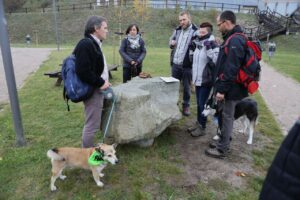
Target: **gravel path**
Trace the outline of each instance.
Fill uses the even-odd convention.
[[[278,72],[273,68],[266,63],[262,61],[262,77],[260,83],[260,91],[268,107],[272,112],[280,125],[282,129],[284,134],[286,135],[288,131],[292,126],[300,114],[300,84],[294,80]]]
[[[47,58],[49,56],[52,49],[40,48],[11,48],[12,57],[15,76],[17,88],[21,88],[26,78],[32,73],[36,71],[39,67]],[[6,81],[4,70],[3,62],[2,58],[2,54],[0,54],[0,103],[8,102],[9,100]],[[0,51],[1,53],[1,48]]]

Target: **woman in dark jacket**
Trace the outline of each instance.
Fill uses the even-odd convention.
[[[119,52],[123,59],[123,83],[125,83],[133,77],[137,76],[142,70],[142,63],[145,57],[146,53],[145,43],[141,37],[138,26],[136,24],[132,24],[127,28],[126,33],[127,36],[123,39],[120,47]]]

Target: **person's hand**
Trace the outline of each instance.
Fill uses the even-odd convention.
[[[136,62],[134,60],[130,62],[131,65],[135,65]]]
[[[203,45],[205,46],[207,50],[212,48],[211,45],[211,41],[205,40],[207,41],[204,41]]]
[[[217,92],[216,96],[216,100],[219,101],[223,101],[224,99],[224,94],[222,94],[218,92]]]
[[[211,48],[213,49],[217,47],[218,45],[216,41],[211,41]]]
[[[172,40],[171,43],[172,46],[175,46],[176,44],[176,40]]]
[[[137,60],[134,64],[135,67],[138,66],[139,62],[138,64]]]
[[[110,81],[105,80],[105,83],[99,88],[102,90],[104,90],[111,86],[112,85],[108,82]]]

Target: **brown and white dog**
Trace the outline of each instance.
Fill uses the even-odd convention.
[[[105,185],[100,181],[100,177],[103,177],[104,175],[102,171],[107,165],[108,162],[114,165],[119,162],[116,156],[116,151],[115,149],[117,145],[115,144],[111,145],[103,144],[104,143],[96,145],[98,146],[91,148],[73,148],[69,147],[55,148],[48,150],[47,155],[51,160],[52,166],[52,172],[51,183],[50,187],[52,192],[56,190],[55,182],[58,177],[63,180],[67,177],[62,174],[63,169],[67,167],[76,167],[91,170],[95,181],[98,187],[102,187]],[[89,165],[88,161],[90,157],[95,151],[101,152],[103,158],[101,158],[104,162],[98,165]]]

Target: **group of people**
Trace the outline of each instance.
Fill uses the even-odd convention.
[[[219,115],[219,125],[221,129],[221,135],[219,141],[205,151],[206,155],[216,158],[224,158],[230,151],[230,143],[233,126],[235,106],[239,101],[248,95],[247,89],[235,81],[237,76],[238,71],[243,62],[245,51],[245,39],[238,34],[226,42],[229,37],[236,33],[242,33],[241,27],[236,24],[236,17],[234,13],[230,11],[225,11],[220,14],[217,19],[217,26],[223,37],[223,43],[218,42],[216,38],[212,35],[213,27],[211,23],[207,22],[201,23],[199,28],[192,24],[190,14],[185,11],[180,13],[179,18],[180,26],[175,30],[170,39],[171,55],[172,76],[181,80],[183,87],[183,114],[187,116],[190,115],[189,107],[190,105],[190,89],[192,83],[196,86],[197,111],[197,120],[196,127],[192,128],[191,135],[195,137],[201,136],[205,134],[206,124],[206,118],[202,113],[206,101],[212,88],[217,102],[218,106],[223,111]],[[94,147],[94,135],[99,130],[101,119],[101,114],[103,107],[104,95],[103,91],[110,87],[108,71],[106,60],[102,50],[102,41],[106,39],[108,31],[107,22],[105,18],[98,16],[93,16],[88,19],[85,28],[84,37],[76,46],[73,52],[76,58],[76,73],[81,80],[95,87],[95,91],[90,97],[83,101],[84,106],[85,120],[82,135],[82,148]],[[294,145],[295,141],[299,141],[299,121],[298,121],[285,141],[279,151],[271,167],[265,182],[263,188],[260,198],[263,199],[285,198],[289,188],[289,195],[297,197],[298,193],[297,187],[290,189],[290,183],[296,183],[296,181],[291,179],[291,175],[298,176],[296,168],[289,163],[295,163],[299,164],[299,157],[289,156],[290,152],[295,152],[299,153],[299,145]],[[123,74],[123,82],[127,82],[132,77],[137,75],[142,69],[142,63],[146,53],[145,44],[140,35],[138,26],[135,24],[131,24],[126,31],[126,38],[123,39],[120,49],[120,53],[124,59]],[[282,164],[281,160],[282,156],[291,160],[291,162]],[[283,169],[284,165],[286,169],[284,173],[277,169]],[[279,190],[279,185],[284,183],[283,189]],[[225,53],[225,44],[229,51]]]
[[[191,84],[195,85],[197,105],[197,119],[196,126],[190,129],[193,137],[205,135],[207,119],[202,112],[213,87],[214,94],[219,107],[223,111],[219,116],[219,124],[221,132],[221,139],[213,147],[206,150],[206,155],[218,158],[222,158],[228,154],[230,150],[230,142],[233,126],[235,105],[242,99],[248,95],[247,88],[235,82],[238,71],[243,62],[245,51],[245,39],[239,35],[234,36],[228,43],[227,48],[230,51],[225,55],[224,49],[224,45],[227,39],[233,34],[242,32],[241,27],[236,24],[236,15],[231,11],[225,11],[220,14],[217,19],[217,26],[222,35],[224,42],[221,44],[213,35],[213,25],[208,22],[201,23],[198,27],[191,22],[191,17],[188,11],[184,11],[179,14],[179,22],[180,26],[175,29],[170,39],[169,45],[171,49],[171,72],[173,77],[179,79],[183,85],[183,98],[182,109],[183,115],[188,116],[190,115]],[[84,39],[80,40],[73,52],[76,58],[76,72],[81,80],[95,87],[94,93],[87,99],[83,101],[84,106],[85,120],[82,136],[82,147],[86,148],[94,146],[94,135],[99,130],[101,119],[101,114],[103,107],[104,96],[103,91],[110,87],[107,63],[101,47],[102,41],[106,39],[108,31],[107,22],[105,18],[98,16],[93,16],[88,19],[85,28]],[[146,54],[145,43],[142,38],[137,24],[130,24],[126,31],[126,37],[122,40],[119,52],[123,59],[123,82],[125,83],[142,71],[142,64]]]
[[[230,150],[230,142],[233,126],[235,106],[239,101],[248,95],[247,88],[237,83],[236,80],[237,74],[244,60],[246,40],[240,35],[234,33],[242,33],[241,27],[236,24],[236,15],[231,11],[225,11],[220,14],[217,19],[217,26],[223,37],[222,45],[213,35],[213,25],[208,22],[201,23],[198,27],[191,22],[191,17],[188,11],[184,11],[179,14],[179,22],[180,26],[175,29],[170,39],[169,45],[171,49],[171,72],[173,77],[179,79],[183,85],[183,94],[182,113],[186,116],[190,115],[191,84],[195,85],[197,105],[197,120],[196,125],[190,129],[191,135],[195,137],[201,136],[206,134],[206,129],[207,117],[202,114],[204,107],[211,92],[212,88],[218,107],[223,112],[218,115],[221,134],[220,140],[214,145],[209,146],[214,147],[206,150],[206,155],[218,158],[222,158],[228,154]],[[85,38],[79,41],[73,52],[76,58],[76,72],[81,80],[95,87],[94,94],[84,101],[85,122],[82,135],[82,147],[90,147],[94,145],[94,136],[100,126],[104,97],[103,90],[106,90],[110,85],[106,60],[101,48],[102,41],[106,39],[108,30],[107,25],[107,20],[99,16],[92,16],[87,21],[84,34]],[[125,83],[142,71],[142,64],[146,54],[145,43],[142,38],[137,24],[131,24],[126,31],[126,36],[122,41],[119,52],[123,59],[123,82]],[[224,53],[224,43],[228,49],[228,53]],[[226,41],[232,34],[235,34],[227,44]]]
[[[246,41],[243,36],[235,33],[242,33],[241,27],[236,24],[236,15],[231,11],[224,11],[216,19],[218,29],[222,35],[223,39],[223,44],[212,35],[213,27],[211,23],[207,22],[201,23],[198,29],[191,21],[191,15],[186,11],[179,13],[179,20],[180,26],[174,30],[169,43],[171,49],[171,56],[172,76],[180,80],[183,85],[183,94],[182,113],[186,116],[190,116],[190,104],[191,84],[195,85],[197,105],[197,121],[195,126],[188,129],[193,137],[202,136],[206,134],[206,127],[207,117],[202,114],[204,107],[211,92],[213,92],[214,97],[217,102],[218,110],[223,110],[218,116],[219,125],[221,132],[219,141],[215,144],[211,144],[209,148],[205,151],[206,155],[216,158],[224,158],[230,151],[230,141],[233,128],[235,105],[242,99],[248,96],[247,88],[242,85],[237,83],[236,79],[238,72],[244,61]],[[234,34],[234,35],[226,44],[226,40]],[[225,43],[228,50],[225,54]]]

